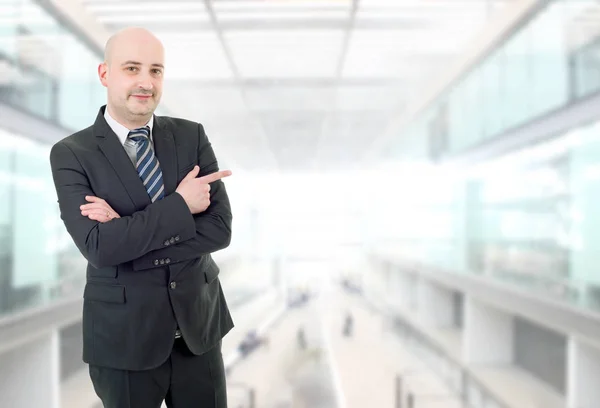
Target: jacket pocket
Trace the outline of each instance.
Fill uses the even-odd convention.
[[[89,264],[88,263],[87,272],[88,277],[99,277],[112,278],[116,278],[118,274],[118,270],[117,266],[112,266],[100,268],[96,268]]]
[[[84,292],[84,299],[93,301],[97,301],[111,303],[125,303],[126,299],[125,294],[125,286],[123,285],[107,284],[95,282],[88,282],[85,287]]]

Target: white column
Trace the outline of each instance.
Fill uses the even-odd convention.
[[[408,310],[416,313],[418,309],[419,305],[418,292],[419,282],[423,279],[416,275],[411,275],[409,274],[406,276],[407,280],[407,287],[408,295],[407,293],[408,306]]]
[[[453,326],[453,298],[452,291],[430,282],[421,278],[418,281],[417,288],[418,308],[417,313],[422,324],[438,328],[445,328]]]
[[[465,297],[464,312],[463,357],[464,362],[470,364],[503,363],[511,363],[513,360],[514,338],[514,323],[513,316],[488,305],[467,295]]]
[[[287,303],[288,299],[288,295],[287,280],[284,272],[283,263],[281,256],[275,255],[272,259],[271,263],[272,271],[273,287],[274,286],[278,295],[283,302]]]
[[[363,289],[366,295],[372,300],[380,302],[386,301],[387,289],[388,286],[386,281],[388,277],[388,272],[390,265],[388,261],[380,261],[375,268],[372,269],[370,273],[364,274],[364,284]]]
[[[415,291],[414,282],[411,278],[411,276],[399,268],[396,267],[391,270],[388,298],[395,309],[400,312],[409,310],[411,302],[411,293]]]
[[[2,406],[13,408],[30,408],[34,407],[55,408],[60,408],[60,382],[59,339],[57,330],[43,336],[36,340],[11,350],[0,356],[0,394],[2,398]]]
[[[567,385],[567,408],[596,408],[600,399],[600,387],[598,387],[598,380],[600,377],[600,350],[570,335],[568,346]]]

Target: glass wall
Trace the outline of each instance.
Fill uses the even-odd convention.
[[[46,10],[33,0],[6,0],[1,4],[0,23],[0,66],[4,67],[6,74],[0,84],[0,100],[60,125],[68,129],[77,130],[90,125],[94,120],[98,107],[104,103],[105,97],[104,89],[97,79],[96,67],[102,57],[99,50],[92,51],[85,43],[78,39],[74,32],[60,23]]]
[[[499,44],[445,90],[436,102],[420,113],[393,143],[404,146],[414,143],[408,139],[426,140],[438,137],[447,139],[444,143],[436,142],[446,147],[445,151],[432,156],[429,148],[429,157],[435,159],[443,153],[447,155],[456,154],[533,120],[600,90],[600,26],[594,17],[600,10],[600,3],[594,0],[549,0],[546,5],[505,40]],[[448,128],[443,130],[428,125],[434,123],[445,123]],[[433,127],[443,136],[431,134]],[[393,151],[407,151],[397,147]]]
[[[71,241],[60,219],[57,202],[48,159],[50,146],[39,144],[23,137],[0,130],[0,248],[0,315],[29,307],[42,305],[59,298],[80,295],[85,278],[85,260]]]
[[[583,46],[574,52],[573,59],[574,79],[575,87],[574,92],[578,97],[582,97],[592,93],[600,88],[600,37],[591,42]]]

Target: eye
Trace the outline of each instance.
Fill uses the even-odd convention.
[[[162,73],[163,72],[159,69],[153,69],[153,73],[157,75],[161,75]]]
[[[133,71],[137,70],[137,67],[133,66],[130,66],[126,67],[126,71],[127,70],[131,72],[135,72]]]

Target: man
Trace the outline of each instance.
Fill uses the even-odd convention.
[[[100,81],[107,89],[107,104],[101,108],[94,124],[56,143],[49,155],[62,218],[71,237],[88,262],[83,312],[83,359],[88,364],[94,388],[106,408],[159,408],[163,400],[173,408],[221,408],[227,406],[221,339],[234,326],[218,278],[219,269],[210,254],[230,244],[232,217],[229,200],[221,178],[229,176],[231,171],[220,171],[212,148],[201,124],[181,119],[153,116],[161,97],[164,68],[162,44],[147,30],[131,27],[116,34],[107,41],[104,61],[98,68]]]

